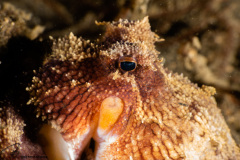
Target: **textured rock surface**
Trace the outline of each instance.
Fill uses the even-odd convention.
[[[0,159],[8,160],[9,159],[16,159],[33,158],[38,156],[40,158],[47,158],[39,144],[32,142],[29,138],[24,131],[24,127],[26,126],[23,119],[19,114],[19,112],[14,110],[14,106],[6,102],[5,103],[1,103],[0,108]]]
[[[30,28],[27,23],[31,18],[31,14],[24,11],[25,10],[18,9],[14,6],[9,3],[3,3],[1,4],[0,5],[1,9],[0,10],[0,30],[1,28],[0,37],[0,47],[6,45],[9,39],[16,36],[25,36],[32,40],[36,38],[40,34],[43,32],[44,28],[43,26],[38,25],[33,28]]]
[[[11,106],[7,106],[1,105],[0,110],[0,143],[1,143],[0,147],[1,155],[0,154],[1,159],[10,159],[13,152],[19,149],[21,144],[22,144],[21,138],[24,132],[23,131],[24,124],[22,119],[20,119],[19,115],[18,117]]]

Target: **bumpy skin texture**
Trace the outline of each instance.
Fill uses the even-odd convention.
[[[158,57],[159,52],[155,50],[154,43],[160,40],[150,29],[147,17],[140,21],[121,20],[111,23],[97,23],[107,25],[107,30],[102,39],[92,43],[81,38],[77,38],[72,34],[65,38],[54,41],[52,53],[44,62],[43,66],[33,79],[33,85],[26,89],[32,94],[29,102],[37,105],[38,116],[40,116],[60,132],[65,140],[69,145],[69,150],[74,150],[74,159],[78,159],[92,136],[96,142],[94,157],[101,159],[203,159],[240,159],[240,153],[219,110],[213,97],[215,90],[211,87],[204,86],[200,88],[181,75],[173,74],[164,68]],[[137,61],[137,68],[133,71],[127,72],[119,68],[118,62],[120,57],[129,57]],[[111,122],[101,122],[105,119],[100,117],[104,109],[104,115],[110,115]],[[112,106],[112,102],[118,109],[117,113],[107,112]]]

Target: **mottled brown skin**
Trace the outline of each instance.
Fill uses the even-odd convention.
[[[61,133],[66,142],[72,145],[76,159],[78,159],[83,151],[85,144],[89,142],[92,136],[98,144],[94,156],[100,159],[193,159],[240,159],[240,154],[239,150],[231,136],[228,128],[216,104],[215,100],[212,96],[215,92],[214,88],[204,86],[200,88],[181,75],[173,74],[164,68],[158,57],[159,52],[155,50],[154,43],[160,40],[151,30],[147,17],[140,21],[119,20],[118,22],[108,23],[97,23],[107,25],[107,30],[102,39],[92,43],[81,38],[78,39],[71,34],[69,36],[54,42],[52,53],[44,62],[43,66],[33,79],[33,85],[26,89],[31,92],[31,98],[29,102],[37,105],[38,117],[39,115]],[[107,137],[100,135],[98,129],[102,127],[98,125],[101,104],[107,97],[117,97],[121,99],[124,107],[116,122],[106,131]],[[127,72],[118,67],[119,58],[124,56],[134,58],[137,63],[136,70]],[[117,137],[111,141],[111,137]],[[80,140],[82,136],[84,140]]]

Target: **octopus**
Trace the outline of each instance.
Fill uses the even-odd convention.
[[[36,106],[36,117],[42,117],[42,126],[38,135],[41,139],[40,146],[49,159],[128,159],[148,159],[168,160],[184,159],[188,160],[219,159],[240,159],[240,151],[232,137],[229,129],[214,98],[215,91],[213,87],[203,85],[199,87],[181,74],[173,73],[164,67],[163,61],[159,56],[154,44],[163,40],[152,31],[147,16],[141,20],[133,21],[121,19],[114,22],[96,22],[97,25],[106,25],[106,33],[94,42],[76,37],[71,33],[67,36],[57,39],[50,37],[53,41],[52,53],[46,57],[41,68],[35,72],[31,85],[25,89],[31,94],[28,104]],[[24,125],[21,120],[19,132],[16,136],[20,146],[25,144],[19,137],[25,134],[21,131]],[[0,136],[5,140],[9,138],[1,132]],[[36,151],[41,149],[36,147]]]

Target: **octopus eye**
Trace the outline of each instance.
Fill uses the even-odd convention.
[[[136,60],[132,57],[121,57],[119,60],[118,65],[121,70],[126,72],[127,71],[134,71],[136,69],[137,65],[137,64]]]

